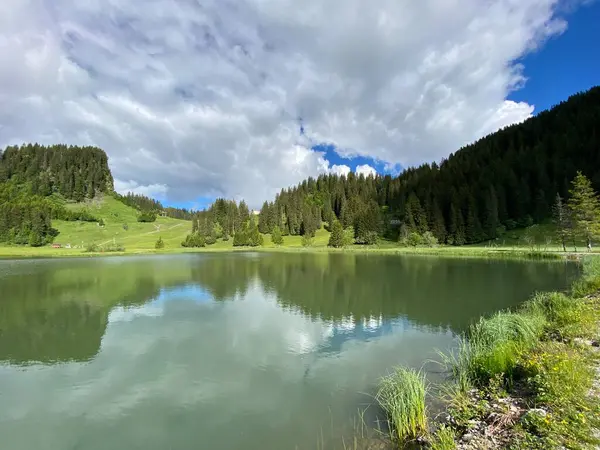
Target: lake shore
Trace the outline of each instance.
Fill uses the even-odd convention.
[[[424,408],[414,408],[414,404],[425,400],[408,399],[413,412],[399,420],[396,412],[402,402],[380,404],[391,425],[391,448],[400,448],[407,443],[418,441],[421,447],[437,450],[463,449],[467,450],[511,448],[545,449],[554,448],[581,448],[597,449],[600,442],[600,260],[589,258],[585,260],[583,276],[574,283],[569,293],[539,293],[517,310],[497,313],[474,324],[463,338],[457,351],[451,355],[441,355],[450,380],[439,388],[446,410],[440,417],[428,417]],[[395,389],[399,392],[413,391],[418,372],[409,373],[399,368]],[[429,425],[406,430],[406,423],[425,423]],[[389,379],[381,386],[389,391]],[[424,390],[427,384],[422,377],[420,381]]]
[[[478,258],[514,258],[547,260],[572,259],[579,259],[590,253],[578,252],[566,252],[555,250],[540,250],[523,247],[495,247],[473,246],[455,247],[445,246],[431,247],[361,246],[356,245],[343,248],[334,248],[326,246],[301,247],[297,246],[271,246],[249,247],[215,246],[199,248],[191,248],[177,247],[158,250],[145,248],[136,248],[113,252],[87,252],[81,249],[65,248],[13,246],[0,246],[0,259],[80,257],[95,257],[141,255],[157,255],[207,253],[258,252],[299,253],[345,253],[368,254],[415,255],[453,257]]]

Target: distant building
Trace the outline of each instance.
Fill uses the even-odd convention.
[[[259,215],[260,213],[260,211],[258,210],[253,210],[250,212],[254,215]]]

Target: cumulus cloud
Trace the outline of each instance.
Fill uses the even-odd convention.
[[[138,194],[144,195],[149,197],[157,199],[161,199],[165,198],[168,190],[168,185],[163,184],[140,185],[133,180],[125,181],[120,180],[116,178],[114,185],[116,191],[121,194],[125,194],[131,192]]]
[[[330,174],[331,173],[339,175],[347,175],[349,174],[351,170],[349,166],[345,165],[333,165],[330,170]]]
[[[339,170],[311,147],[315,143],[333,144],[341,156],[365,155],[396,167],[436,160],[468,142],[505,125],[521,121],[532,115],[533,105],[506,101],[507,94],[525,83],[521,66],[513,62],[565,29],[566,23],[559,16],[562,4],[559,0],[462,0],[383,0],[375,4],[362,0],[307,0],[300,5],[290,0],[147,0],[144,5],[126,0],[5,0],[0,18],[0,145],[29,141],[98,145],[107,151],[119,186],[132,184],[142,192],[155,192],[157,187],[172,200],[190,200],[202,196],[246,197],[253,205],[309,175]]]
[[[377,173],[376,169],[367,164],[363,164],[365,165],[358,165],[355,170],[356,174],[360,175],[364,175],[366,177],[370,175],[371,175],[375,176]]]

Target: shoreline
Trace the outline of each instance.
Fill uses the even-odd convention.
[[[334,248],[325,246],[311,247],[270,247],[232,247],[178,248],[158,250],[141,248],[116,252],[87,252],[77,249],[56,249],[49,247],[0,247],[0,260],[15,259],[81,258],[154,255],[202,254],[250,252],[269,253],[298,253],[317,254],[330,253],[353,254],[405,255],[410,256],[420,255],[445,257],[507,259],[550,260],[579,260],[587,256],[600,256],[600,253],[574,252],[567,252],[551,250],[533,250],[529,248],[518,247],[508,248],[468,247],[419,247],[415,248],[397,247],[355,246],[343,248]]]
[[[600,259],[586,258],[582,275],[567,292],[545,292],[537,294],[515,310],[500,311],[492,316],[480,318],[460,340],[458,348],[450,354],[439,354],[448,379],[440,384],[428,385],[420,371],[398,367],[391,377],[381,381],[379,393],[392,390],[396,394],[375,404],[387,418],[390,434],[379,448],[396,449],[405,447],[438,450],[469,450],[509,448],[548,449],[578,448],[596,450],[600,447]],[[443,403],[442,413],[433,417],[426,411],[424,394],[413,394],[430,390],[433,385],[436,391],[435,398]],[[354,450],[364,448],[355,444]]]

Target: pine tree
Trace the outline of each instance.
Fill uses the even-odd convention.
[[[270,232],[269,223],[270,209],[269,204],[266,200],[262,206],[259,216],[258,227],[260,233],[266,234]]]
[[[572,182],[571,197],[569,201],[569,206],[573,214],[574,220],[578,230],[584,237],[587,242],[588,250],[592,249],[592,239],[600,235],[600,201],[591,184],[590,180],[579,171]]]
[[[159,238],[156,242],[155,245],[155,249],[163,249],[165,247],[164,240],[163,242],[162,237],[159,236]]]
[[[273,230],[271,236],[272,241],[275,245],[280,246],[278,245],[283,245],[284,241],[280,228],[276,225]]]
[[[486,196],[485,201],[484,218],[483,231],[487,238],[488,239],[495,239],[497,236],[497,229],[499,224],[498,213],[498,203],[495,188],[491,186]]]
[[[336,219],[334,219],[331,229],[331,232],[328,244],[331,247],[340,248],[344,246],[344,230],[342,224]]]

